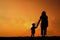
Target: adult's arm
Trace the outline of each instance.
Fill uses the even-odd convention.
[[[37,28],[40,22],[40,18],[39,21],[38,21],[36,26]]]

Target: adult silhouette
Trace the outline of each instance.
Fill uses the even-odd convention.
[[[39,24],[41,20],[41,35],[44,36],[46,35],[48,24],[48,16],[47,16],[45,11],[43,11],[37,24],[38,27]]]

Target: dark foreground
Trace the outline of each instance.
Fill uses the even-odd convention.
[[[49,36],[45,37],[0,37],[0,40],[60,40],[60,36],[53,36],[47,37]]]

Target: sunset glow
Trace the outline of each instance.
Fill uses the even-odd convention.
[[[37,23],[38,20],[41,15],[42,11],[45,10],[48,17],[49,24],[48,25],[47,36],[60,36],[60,17],[59,19],[60,15],[60,1],[58,0],[1,0],[3,1],[0,0],[0,36],[10,36],[8,37],[13,36],[31,36],[31,27],[33,22],[36,23]],[[37,30],[36,28],[36,32],[35,36],[41,36],[40,31],[41,33],[40,26],[38,26]]]

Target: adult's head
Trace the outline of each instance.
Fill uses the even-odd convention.
[[[44,10],[42,13],[42,16],[45,16],[46,14],[46,12]]]

